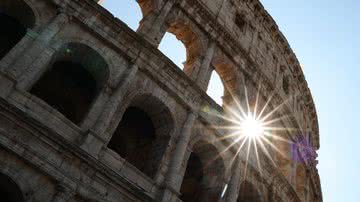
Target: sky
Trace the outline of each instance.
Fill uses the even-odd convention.
[[[360,127],[360,77],[360,40],[358,36],[360,32],[360,1],[354,0],[261,0],[264,6],[273,17],[286,37],[297,56],[304,70],[305,77],[313,96],[317,111],[320,130],[320,144],[318,169],[320,174],[324,202],[359,202],[360,186],[360,135],[357,127]],[[141,18],[141,12],[135,0],[104,0],[103,6],[128,25],[135,31]],[[158,48],[181,68],[186,58],[186,51],[182,44],[171,35],[167,34]],[[212,97],[221,104],[221,96],[223,92],[221,82],[217,75],[213,74],[208,93]]]

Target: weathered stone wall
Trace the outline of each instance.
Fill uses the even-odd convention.
[[[275,141],[272,142],[286,155],[272,154],[275,163],[262,151],[258,160],[253,154],[247,162],[246,152],[237,153],[238,144],[233,145],[233,139],[222,138],[228,131],[214,127],[225,124],[223,119],[208,115],[209,111],[226,116],[227,109],[217,105],[205,92],[213,69],[219,74],[225,86],[224,105],[231,106],[236,98],[241,101],[245,99],[244,86],[248,87],[250,100],[260,93],[260,104],[264,104],[272,96],[268,111],[285,102],[278,114],[292,114],[278,126],[301,129],[302,133],[284,132],[284,136],[293,141],[303,138],[303,134],[309,134],[312,147],[319,149],[319,133],[314,105],[300,66],[295,56],[273,20],[257,0],[238,1],[146,0],[138,0],[143,13],[143,19],[136,33],[92,0],[51,0],[4,0],[0,7],[5,14],[18,20],[35,18],[34,24],[28,27],[25,36],[13,46],[0,61],[0,172],[13,180],[22,192],[25,201],[180,201],[180,190],[190,154],[196,154],[203,164],[216,157],[216,162],[203,172],[209,195],[204,194],[202,201],[237,201],[244,183],[253,186],[259,201],[322,201],[320,183],[316,167],[316,153],[296,152],[311,157],[299,162],[292,161],[291,144]],[[80,124],[75,124],[47,102],[30,93],[31,89],[45,72],[49,71],[62,50],[68,55],[81,50],[63,49],[69,44],[81,44],[86,49],[96,51],[107,64],[107,74],[86,115]],[[143,110],[155,124],[156,140],[151,150],[152,161],[146,165],[156,174],[148,176],[107,146],[115,134],[126,110],[130,106]],[[156,48],[166,32],[170,32],[183,42],[187,50],[187,60],[183,72]],[[25,16],[14,16],[14,9]],[[220,194],[226,186],[226,193]],[[257,166],[259,160],[262,170]]]

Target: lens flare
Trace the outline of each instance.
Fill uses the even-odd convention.
[[[260,138],[263,134],[264,136],[264,127],[262,122],[254,117],[252,113],[251,113],[241,122],[240,127],[241,133],[246,136],[250,138],[256,138],[254,139]]]
[[[278,131],[296,131],[305,132],[297,128],[281,127],[278,126],[283,124],[281,122],[293,115],[281,115],[282,108],[291,98],[288,99],[276,106],[270,104],[274,95],[275,94],[270,95],[260,108],[260,101],[259,100],[261,87],[259,86],[256,96],[255,102],[250,103],[246,86],[244,85],[245,98],[242,103],[238,100],[238,96],[232,96],[233,98],[231,106],[224,104],[225,114],[227,115],[222,115],[212,110],[203,110],[203,112],[210,114],[208,115],[216,116],[224,121],[226,123],[215,127],[219,129],[225,129],[228,133],[218,138],[218,142],[226,139],[231,140],[231,144],[220,153],[223,153],[232,148],[236,148],[236,152],[231,161],[235,162],[236,157],[240,155],[246,158],[246,165],[244,175],[245,178],[248,164],[250,158],[255,157],[259,171],[262,175],[262,168],[259,155],[266,155],[271,162],[276,166],[273,153],[270,149],[284,157],[286,156],[277,145],[274,141],[279,142],[279,141],[287,143],[291,146],[292,142],[289,137],[285,137]]]

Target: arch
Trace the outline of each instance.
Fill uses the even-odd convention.
[[[20,0],[2,0],[0,3],[0,22],[2,26],[7,28],[1,29],[0,34],[0,59],[4,57],[26,34],[27,30],[33,28],[35,24],[35,15],[33,11],[24,1]]]
[[[185,202],[191,201],[193,202],[208,201],[208,202],[215,201],[213,202],[221,200],[221,196],[225,183],[221,183],[224,181],[225,169],[224,163],[217,150],[214,146],[202,140],[194,144],[188,161],[183,180],[180,191],[181,193],[180,199]]]
[[[176,36],[177,39],[181,41],[184,45],[186,49],[186,61],[184,65],[184,71],[186,72],[190,71],[188,70],[199,57],[203,49],[200,39],[197,33],[195,33],[193,27],[188,23],[177,21],[175,22],[170,24],[170,25],[166,31]]]
[[[233,63],[223,55],[219,56],[217,56],[213,58],[212,63],[212,67],[213,65],[214,69],[220,77],[223,82],[225,87],[227,91],[234,92],[241,86],[242,86],[239,82],[239,77],[235,67]]]
[[[207,93],[214,101],[220,105],[224,104],[223,103],[223,100],[222,100],[225,90],[224,86],[220,77],[217,73],[216,71],[213,71],[211,76],[210,79],[209,84],[207,89]]]
[[[104,58],[94,50],[86,45],[75,43],[67,43],[60,48],[53,56],[47,70],[33,86],[29,92],[41,99],[57,110],[70,120],[76,124],[80,124],[89,110],[91,106],[103,88],[109,77],[108,66]]]
[[[99,4],[101,5],[110,12],[117,18],[118,18],[126,24],[133,30],[136,31],[139,26],[139,24],[142,19],[144,15],[144,12],[150,12],[147,10],[151,9],[151,1],[153,0],[144,0],[136,1],[134,0],[126,1],[126,5],[125,3],[121,3],[117,0],[107,0],[103,1],[100,1]]]
[[[2,201],[11,202],[25,202],[22,191],[21,190],[19,186],[9,177],[8,176],[1,173],[0,174],[0,196]]]
[[[262,202],[259,192],[253,184],[247,181],[245,181],[241,183],[240,188],[239,195],[237,201],[238,202]]]
[[[115,131],[108,145],[109,148],[117,153],[131,164],[148,176],[154,179],[170,139],[170,135],[174,127],[174,122],[170,111],[164,103],[157,98],[147,94],[145,95],[139,95],[133,99],[125,111],[122,118]]]
[[[162,26],[162,33],[165,34],[160,42],[160,47],[167,47],[167,49],[173,49],[175,39],[170,41],[174,43],[164,43],[164,39],[168,39],[170,35],[176,36],[172,38],[175,38],[182,43],[185,48],[185,50],[181,47],[177,49],[180,50],[176,53],[179,54],[185,51],[186,57],[184,62],[182,66],[178,64],[181,63],[173,60],[173,62],[177,64],[180,68],[183,66],[183,69],[186,74],[191,77],[192,74],[198,71],[197,67],[199,67],[200,63],[201,55],[205,53],[204,50],[205,45],[202,39],[200,30],[197,30],[197,28],[191,24],[190,20],[184,16],[182,19],[178,19],[179,16],[175,16],[177,12],[173,12],[168,18],[166,26]],[[165,48],[162,48],[164,54],[168,56],[171,59],[173,59],[169,53],[167,52]]]
[[[223,88],[223,105],[230,105],[232,101],[236,95],[243,91],[243,84],[241,83],[240,74],[236,67],[227,56],[222,53],[219,49],[215,54],[211,62],[211,64],[215,72],[219,77],[222,82]]]
[[[142,14],[143,16],[147,16],[152,11],[156,10],[159,3],[158,0],[137,0],[138,3],[141,9]]]
[[[186,55],[186,48],[183,43],[176,38],[176,36],[168,32],[167,32],[162,39],[160,44],[159,45],[159,50],[163,53],[181,69],[183,69],[186,61],[187,56]]]

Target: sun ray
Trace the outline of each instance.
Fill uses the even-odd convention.
[[[277,106],[271,111],[259,120],[264,121],[266,120],[271,116],[278,110],[282,107],[288,102],[292,99],[290,98],[289,98],[282,103]]]
[[[257,165],[260,173],[262,176],[262,170],[259,157],[257,146],[257,141],[255,140],[251,141],[253,142],[255,154],[256,155]]]
[[[276,164],[274,160],[272,158],[269,152],[266,147],[263,143],[262,141],[258,141],[261,147],[265,154],[270,160],[273,164],[275,167],[276,165]]]
[[[262,108],[260,112],[257,116],[256,119],[259,119],[265,111],[267,107],[270,103],[275,93],[272,93],[269,97],[269,98],[266,102],[264,106]]]
[[[236,98],[235,95],[234,97],[232,93],[231,96],[232,97],[235,104],[236,109],[240,111],[240,114],[237,115],[242,119],[247,116],[247,113],[245,113],[244,109],[241,104]],[[225,106],[227,110],[232,109],[232,106],[230,106],[226,104],[223,106]]]
[[[251,111],[250,106],[248,94],[248,92],[245,84],[244,86],[245,99],[246,103],[248,115],[247,113],[247,117],[248,116],[250,111]]]
[[[271,93],[265,103],[261,101],[262,98],[260,93],[261,89],[261,84],[259,84],[255,97],[255,100],[248,100],[254,98],[252,93],[244,84],[244,99],[239,98],[230,91],[230,94],[233,99],[231,104],[224,103],[224,109],[225,115],[208,110],[208,114],[217,117],[222,120],[219,125],[212,127],[223,131],[226,133],[215,140],[220,142],[225,141],[230,141],[230,143],[216,155],[210,163],[214,161],[226,152],[233,148],[232,152],[235,152],[234,156],[230,159],[231,163],[235,162],[237,157],[242,158],[245,163],[244,174],[245,179],[250,165],[257,167],[260,174],[263,174],[263,166],[264,160],[276,166],[275,160],[272,156],[273,153],[277,153],[286,158],[285,152],[281,150],[274,141],[279,141],[290,145],[294,142],[286,137],[278,134],[277,131],[295,132],[296,131],[303,131],[303,128],[285,127],[278,126],[284,124],[283,121],[293,116],[293,114],[282,114],[283,110],[282,109],[293,97],[291,96],[283,102],[275,106],[271,104],[276,92]],[[268,158],[262,158],[261,154],[267,157]]]
[[[282,116],[281,116],[277,118],[272,119],[268,121],[263,121],[263,123],[266,127],[266,125],[270,125],[277,122],[285,120],[287,118],[291,117],[291,115],[284,115]]]
[[[262,140],[264,141],[277,152],[284,157],[287,156],[281,151],[272,143],[265,137],[261,137]]]
[[[253,112],[255,119],[257,118],[256,113],[257,115],[257,109],[260,95],[260,91],[261,83],[259,83],[258,90],[256,96],[255,104],[254,109],[254,114]]]

